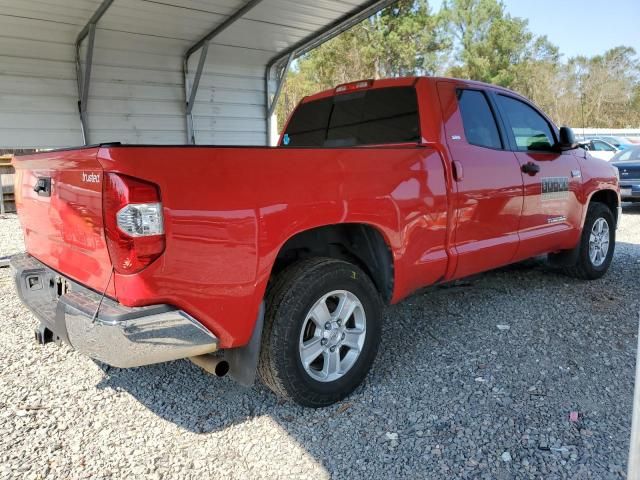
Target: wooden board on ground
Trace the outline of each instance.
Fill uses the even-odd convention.
[[[7,179],[10,175],[12,178],[15,171],[13,167],[10,163],[12,156],[0,156],[0,214],[16,211],[15,204],[15,200],[13,184],[13,180],[7,180],[3,181],[3,179]]]

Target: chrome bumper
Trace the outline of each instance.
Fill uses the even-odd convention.
[[[50,331],[78,351],[100,361],[115,367],[126,368],[158,363],[210,353],[217,350],[219,340],[190,315],[169,305],[155,305],[144,307],[126,307],[106,297],[100,303],[101,295],[59,274],[29,255],[22,254],[12,257],[11,262],[18,293],[21,299]]]

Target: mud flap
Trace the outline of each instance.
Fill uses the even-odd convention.
[[[225,350],[224,357],[227,361],[229,365],[229,376],[241,385],[248,386],[252,386],[255,380],[261,344],[261,339],[263,327],[265,307],[263,301],[260,306],[253,333],[248,344],[243,347]]]

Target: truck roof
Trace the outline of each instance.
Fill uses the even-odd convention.
[[[445,80],[451,80],[486,88],[491,88],[501,90],[521,97],[518,93],[503,87],[478,81],[451,77],[421,76],[411,76],[409,77],[402,77],[378,79],[377,80],[369,79],[365,79],[338,85],[335,87],[304,97],[300,103],[304,103],[336,95],[342,93],[337,91],[338,88],[355,86],[362,83],[367,82],[366,88],[370,89],[390,87],[411,86],[415,85],[418,81],[435,82]]]

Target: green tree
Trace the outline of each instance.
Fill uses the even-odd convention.
[[[278,108],[279,126],[283,125],[286,118],[303,96],[344,83],[361,79],[416,75],[445,75],[483,81],[508,87],[533,100],[559,124],[596,127],[640,127],[640,69],[635,51],[629,47],[618,47],[592,57],[579,56],[564,61],[558,49],[544,36],[537,36],[528,30],[528,21],[508,15],[503,3],[498,0],[446,0],[439,12],[433,12],[426,0],[402,0],[296,60],[290,72]]]
[[[635,50],[630,47],[617,47],[607,51],[603,54],[588,58],[582,56],[570,59],[567,64],[570,74],[575,78],[576,90],[576,99],[581,100],[584,111],[584,121],[586,125],[596,127],[625,127],[638,122],[638,111],[633,112],[634,95],[638,87],[638,80],[640,72]]]
[[[514,83],[518,75],[517,65],[542,61],[557,61],[558,51],[545,37],[535,37],[528,29],[527,20],[512,17],[505,12],[504,5],[496,0],[450,0],[444,3],[442,12],[454,42],[456,64],[451,67],[448,73],[452,76],[477,80],[508,87]]]
[[[294,66],[285,86],[278,111],[278,123],[281,127],[289,113],[303,96],[344,83],[362,79],[417,75],[432,75],[441,72],[442,59],[450,47],[443,15],[433,14],[427,0],[401,0],[310,52],[298,60]]]

